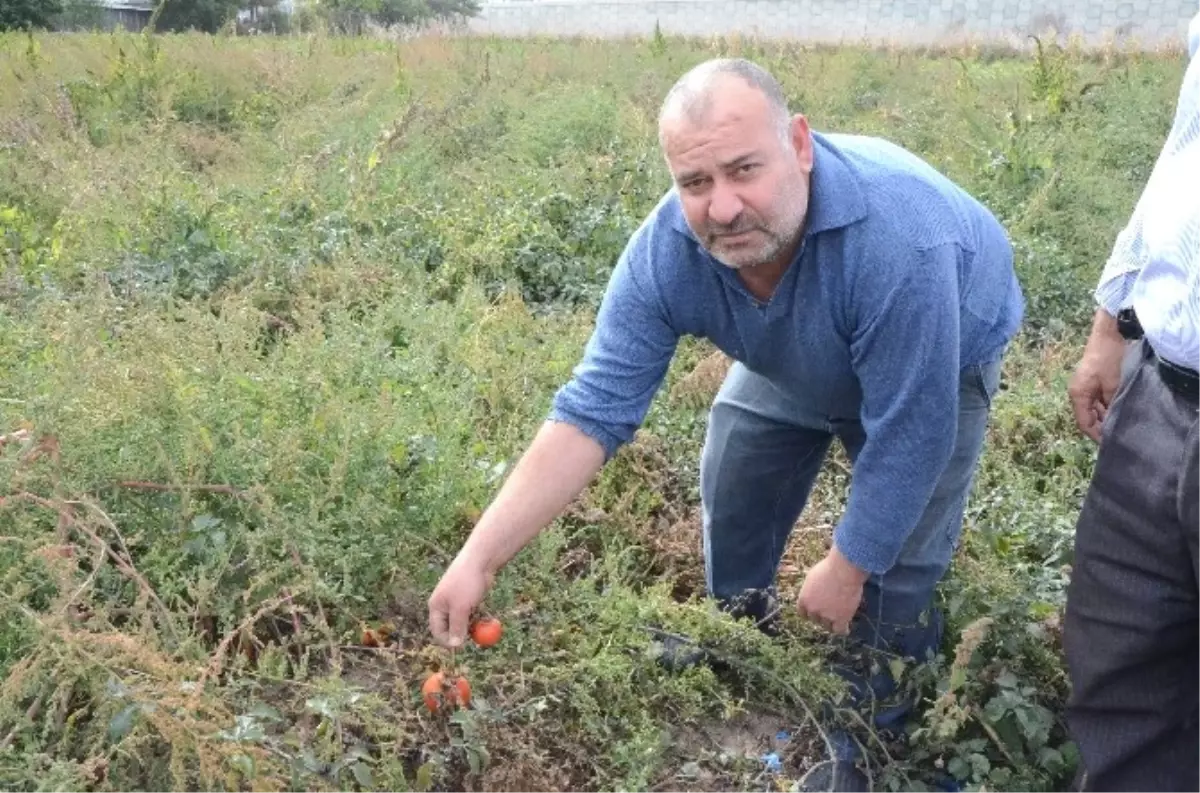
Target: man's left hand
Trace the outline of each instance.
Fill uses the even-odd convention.
[[[835,547],[818,563],[809,570],[800,592],[798,606],[801,615],[825,627],[836,634],[845,635],[849,633],[849,625],[861,602],[864,583],[870,575],[849,562]]]

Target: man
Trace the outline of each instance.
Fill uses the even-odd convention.
[[[663,102],[658,132],[674,185],[635,233],[616,265],[581,364],[556,396],[550,417],[429,598],[429,620],[434,639],[450,645],[462,641],[470,611],[480,602],[498,570],[574,499],[640,426],[683,334],[706,338],[736,361],[714,402],[700,468],[708,592],[727,605],[771,587],[782,552],[834,436],[840,438],[854,464],[849,503],[827,556],[809,570],[799,597],[800,613],[838,634],[849,634],[865,646],[923,659],[939,642],[941,622],[929,612],[934,589],[952,557],[1006,348],[1022,320],[1023,300],[1013,271],[1011,247],[1001,226],[986,209],[916,156],[880,139],[812,133],[803,115],[790,115],[777,81],[744,59],[704,62],[681,78]],[[853,751],[846,746],[827,771],[860,787],[866,780],[852,770]],[[768,618],[766,600],[753,597],[738,612]]]
[[[1088,343],[1068,390],[1081,431],[1100,443],[1095,470],[1078,520],[1073,575],[1068,591],[1064,641],[1072,689],[1066,716],[1080,751],[1087,790],[1200,790],[1200,675],[1197,543],[1200,510],[1198,504],[1197,434],[1200,346],[1200,12],[1190,23],[1191,64],[1187,68],[1170,134],[1128,225],[1119,235],[1095,293],[1099,304]]]

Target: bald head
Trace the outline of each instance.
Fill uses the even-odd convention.
[[[781,141],[786,143],[790,137],[790,115],[782,89],[778,82],[770,73],[748,60],[737,58],[721,58],[703,62],[686,73],[678,80],[665,97],[659,116],[659,141],[665,150],[670,129],[682,122],[694,127],[702,126],[713,121],[713,116],[732,100],[747,100],[746,93],[758,94],[755,98],[765,104],[765,114]]]
[[[790,115],[779,84],[764,70],[744,59],[722,59],[705,62],[685,74],[673,87],[663,103],[659,121],[659,140],[687,222],[698,239],[715,259],[735,269],[784,266],[796,248],[807,211],[810,172],[813,164],[813,146],[806,119],[800,114]]]

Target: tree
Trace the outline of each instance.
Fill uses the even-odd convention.
[[[377,22],[385,26],[415,24],[432,20],[442,21],[461,16],[473,16],[479,12],[480,7],[477,0],[381,0],[379,11],[373,16]]]
[[[478,0],[322,0],[317,8],[335,30],[354,35],[361,34],[369,22],[388,27],[420,24],[433,20],[445,20],[458,16],[472,16],[478,13],[480,6]]]
[[[0,31],[7,30],[25,30],[37,28],[52,28],[54,17],[62,11],[61,0],[0,0]]]
[[[228,21],[235,18],[241,6],[240,0],[167,0],[163,6],[155,26],[156,30],[177,31],[184,31],[192,29],[209,33],[215,33]]]
[[[93,30],[103,27],[105,20],[104,10],[96,0],[61,0],[62,4],[61,13],[57,15],[54,22],[55,29],[68,31],[83,30]]]
[[[426,0],[430,13],[430,17],[439,21],[451,19],[455,17],[472,17],[477,15],[481,9],[480,3],[476,0]]]

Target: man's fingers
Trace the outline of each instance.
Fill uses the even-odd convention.
[[[1101,434],[1102,426],[1107,410],[1101,403],[1096,402],[1088,412],[1086,425],[1081,427],[1084,434],[1095,442],[1099,444]]]
[[[447,644],[452,647],[457,647],[461,645],[465,639],[467,633],[469,610],[461,608],[452,608],[449,617],[449,632]]]
[[[806,609],[801,605],[798,610],[801,618],[811,623],[824,627],[824,621],[816,614]]]
[[[798,606],[798,611],[801,617],[818,626],[827,631],[836,632],[834,623],[817,612],[808,610],[802,604]]]
[[[1100,432],[1100,426],[1107,411],[1106,405],[1090,393],[1071,392],[1070,397],[1072,408],[1078,427],[1082,433],[1094,441],[1099,442]]]
[[[448,640],[448,616],[445,608],[439,601],[431,600],[429,607],[429,626],[431,634],[436,643],[446,644]]]
[[[1084,435],[1097,443],[1099,440],[1099,433],[1100,421],[1094,413],[1086,416],[1080,424],[1080,429]]]
[[[1095,414],[1094,407],[1094,400],[1086,395],[1082,395],[1072,392],[1070,398],[1073,413],[1077,424],[1081,431],[1087,432],[1089,427],[1093,420]]]

